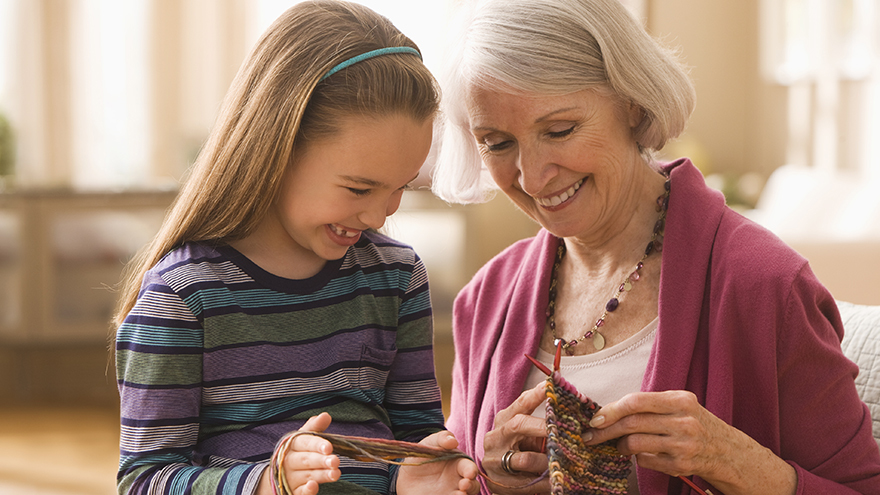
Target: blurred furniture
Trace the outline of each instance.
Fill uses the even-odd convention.
[[[880,251],[880,196],[876,193],[880,185],[880,174],[871,175],[854,171],[833,171],[786,164],[772,173],[754,210],[748,211],[746,215],[772,231],[807,259],[821,282],[829,289],[836,299],[864,305],[880,305],[880,285],[876,282],[880,276],[880,264],[876,263],[876,256]]]
[[[137,250],[152,238],[176,192],[76,192],[68,190],[26,190],[0,193],[0,403],[28,402],[35,400],[63,401],[67,399],[98,400],[116,399],[112,395],[115,382],[110,351],[112,339],[111,319],[123,266]]]
[[[880,306],[857,305],[848,302],[838,301],[838,305],[843,322],[845,333],[842,343],[843,352],[859,366],[860,372],[856,380],[856,386],[862,399],[869,407],[873,420],[873,432],[875,438],[880,446]]]

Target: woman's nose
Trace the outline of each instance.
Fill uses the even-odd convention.
[[[539,194],[544,188],[548,182],[552,174],[553,168],[541,153],[537,150],[520,148],[517,165],[518,171],[518,182],[523,191],[530,195],[535,196]]]

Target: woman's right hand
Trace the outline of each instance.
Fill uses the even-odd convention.
[[[484,439],[484,455],[482,461],[482,469],[488,474],[487,485],[493,493],[504,495],[527,495],[549,492],[549,482],[546,478],[535,484],[528,484],[543,475],[548,468],[547,456],[544,452],[544,445],[546,441],[546,425],[543,419],[531,415],[544,402],[546,385],[543,381],[533,389],[525,391],[508,407],[496,414],[493,430],[487,433]],[[514,451],[509,458],[508,466],[517,474],[510,474],[502,469],[502,458],[509,451]]]
[[[319,488],[319,484],[337,481],[341,474],[339,467],[339,458],[332,454],[333,448],[329,441],[313,435],[299,435],[292,440],[283,461],[284,473],[289,487],[293,490],[291,495],[317,495]],[[328,413],[324,412],[311,418],[297,431],[323,432],[328,428],[332,420]],[[275,495],[270,469],[266,467],[257,490],[257,495]]]

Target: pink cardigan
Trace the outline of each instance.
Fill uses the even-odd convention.
[[[766,230],[727,208],[722,195],[706,186],[700,173],[689,160],[683,159],[664,167],[671,172],[671,192],[663,254],[659,304],[659,328],[642,386],[643,391],[691,390],[708,410],[752,437],[797,468],[799,494],[880,494],[880,453],[871,431],[871,417],[853,385],[858,368],[842,354],[840,346],[843,330],[835,301],[810,270],[807,261]],[[446,426],[456,434],[464,451],[480,460],[484,456],[483,440],[497,412],[511,404],[520,393],[530,366],[523,353],[535,354],[544,325],[550,269],[557,240],[544,229],[536,237],[515,243],[484,266],[456,298],[454,309],[455,362],[450,417]],[[690,493],[681,481],[653,470],[638,468],[641,494]]]

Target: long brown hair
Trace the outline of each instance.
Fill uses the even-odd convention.
[[[387,19],[358,4],[333,0],[316,0],[297,4],[286,11],[266,31],[243,63],[226,96],[217,120],[186,181],[156,236],[127,266],[114,322],[118,327],[134,305],[145,273],[170,251],[189,241],[227,241],[247,237],[260,222],[276,199],[283,174],[303,146],[310,141],[331,137],[338,132],[339,119],[352,116],[380,116],[402,113],[421,123],[435,115],[439,104],[439,91],[436,81],[418,57],[412,54],[394,54],[372,58],[353,65],[322,80],[330,69],[345,60],[375,49],[396,46],[418,47]]]

